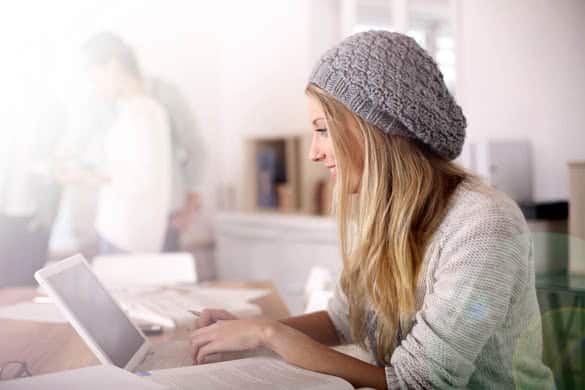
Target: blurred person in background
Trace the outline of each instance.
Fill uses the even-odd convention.
[[[166,111],[171,132],[171,180],[172,184],[169,219],[162,251],[171,252],[180,250],[180,236],[191,226],[195,214],[200,205],[200,189],[199,185],[203,171],[204,153],[201,141],[196,130],[194,117],[188,102],[175,85],[159,78],[141,76],[141,82],[144,92],[161,104]],[[81,171],[94,169],[103,158],[106,132],[113,126],[116,116],[116,104],[114,98],[98,94],[96,89],[86,98],[73,115],[71,130],[65,143],[67,152],[63,153],[66,168],[64,171]],[[92,187],[95,183],[67,179],[68,173],[63,182],[67,189],[64,194],[59,217],[55,227],[54,242],[64,241],[64,247],[72,247],[71,243],[67,243],[67,237],[72,237],[81,249],[86,248],[90,256],[93,249],[91,243],[95,241],[94,221],[97,198]],[[133,50],[116,35],[109,33],[100,33],[91,39],[107,39],[125,45],[126,50],[134,56]]]
[[[59,139],[55,154],[55,173],[57,181],[61,186],[61,195],[58,214],[52,228],[50,246],[50,258],[57,259],[67,257],[74,253],[81,252],[88,258],[92,258],[98,251],[98,241],[95,229],[95,217],[99,192],[99,182],[83,179],[89,176],[83,173],[90,172],[95,172],[100,165],[104,158],[104,143],[105,136],[113,121],[114,113],[105,102],[104,98],[90,97],[86,94],[80,98],[69,100],[66,108],[68,121]]]
[[[157,101],[148,95],[134,52],[126,43],[112,34],[105,33],[94,36],[84,45],[83,52],[88,76],[97,96],[107,99],[115,104],[115,114],[111,126],[105,135],[103,148],[104,162],[97,170],[83,172],[86,181],[100,186],[95,224],[99,239],[99,250],[100,254],[158,252],[163,249],[171,206],[171,136],[167,112]]]
[[[171,211],[169,218],[169,224],[165,239],[164,252],[180,251],[180,236],[190,228],[196,212],[200,206],[201,183],[203,174],[205,153],[204,152],[203,143],[198,134],[194,117],[188,102],[175,85],[162,79],[151,77],[146,80],[147,91],[167,110],[171,130],[172,152],[172,178]]]

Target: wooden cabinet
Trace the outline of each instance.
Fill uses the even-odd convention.
[[[330,198],[331,186],[324,185],[331,181],[328,170],[321,165],[310,161],[308,157],[311,141],[311,132],[306,130],[298,134],[250,137],[245,142],[245,166],[244,211],[249,212],[267,211],[284,213],[309,214],[314,215],[320,213],[324,208],[320,206],[323,197],[320,191],[329,191]]]

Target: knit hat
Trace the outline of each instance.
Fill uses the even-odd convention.
[[[455,159],[460,153],[464,142],[466,123],[464,115],[445,85],[442,75],[433,59],[411,38],[402,34],[385,31],[369,31],[352,35],[325,53],[318,62],[311,75],[309,82],[316,85],[340,101],[350,110],[387,133],[400,135],[417,139],[427,145],[437,154],[449,160]]]

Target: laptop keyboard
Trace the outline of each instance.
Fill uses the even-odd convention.
[[[192,350],[190,342],[187,340],[179,340],[181,341],[172,340],[153,345],[150,352],[146,356],[143,362],[137,366],[136,371],[150,371],[156,369],[162,369],[180,367],[192,365]]]

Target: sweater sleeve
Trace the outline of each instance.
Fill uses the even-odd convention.
[[[413,326],[391,356],[391,365],[385,367],[388,389],[398,389],[465,388],[475,368],[474,362],[495,329],[505,321],[510,306],[525,284],[530,242],[523,217],[509,207],[492,207],[486,210],[479,210],[472,206],[463,217],[449,224],[448,230],[441,231],[439,262],[432,276],[433,281],[420,309],[415,315]]]

